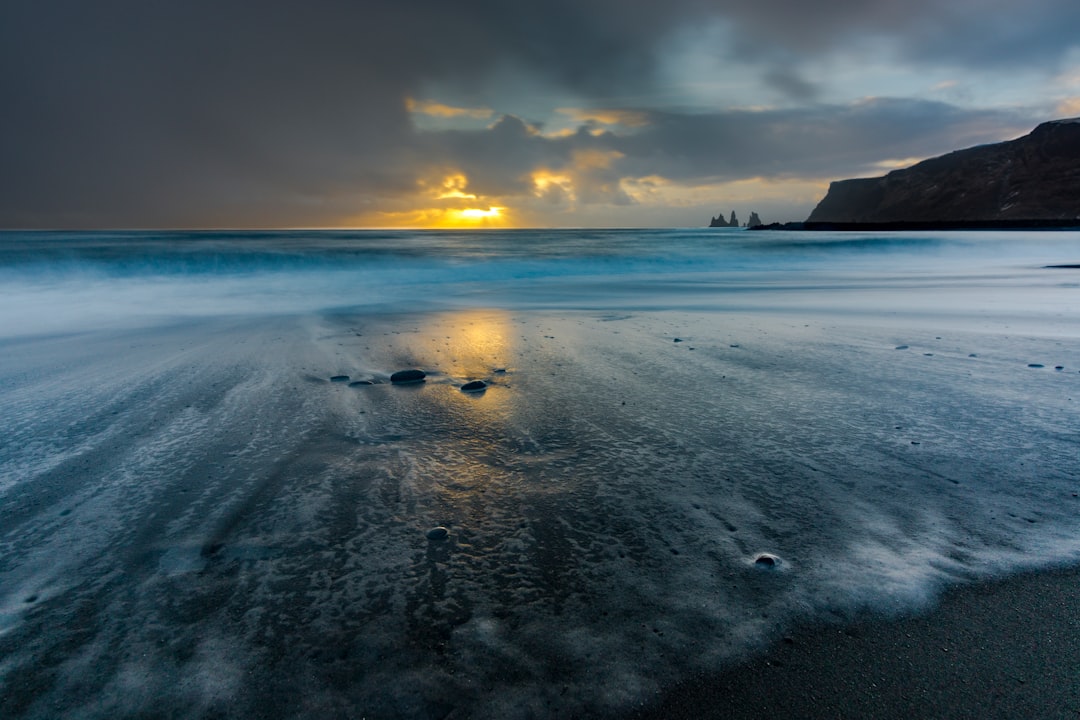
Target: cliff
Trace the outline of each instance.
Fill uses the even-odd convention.
[[[827,194],[809,216],[806,223],[945,223],[950,224],[1002,222],[1012,224],[1027,221],[1055,222],[1080,220],[1080,122],[1079,118],[1044,123],[1027,135],[1012,141],[974,147],[939,156],[877,178],[844,180],[832,182]]]

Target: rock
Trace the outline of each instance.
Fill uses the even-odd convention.
[[[417,369],[409,369],[396,372],[391,375],[391,382],[395,384],[406,384],[422,382],[426,379],[426,373]]]
[[[426,535],[427,539],[435,542],[446,540],[449,534],[448,529],[442,526],[437,526],[427,531]]]
[[[360,380],[349,383],[349,387],[369,386],[374,385],[374,382],[367,380]]]
[[[479,392],[485,390],[488,386],[487,382],[480,380],[477,380],[466,383],[459,388],[463,392]]]
[[[1026,367],[1033,368],[1044,368],[1044,364],[1034,363],[1029,363]]]
[[[909,349],[909,345],[900,345],[895,347],[896,350],[904,350]]]
[[[330,377],[330,382],[348,382],[350,376],[346,375],[337,375]]]
[[[756,212],[752,211],[747,222],[747,227],[753,228],[754,227],[763,226],[764,224],[760,217]]]
[[[675,343],[679,343],[684,341],[680,338],[674,338],[673,342]]]

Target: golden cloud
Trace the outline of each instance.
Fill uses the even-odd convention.
[[[579,150],[572,153],[572,159],[575,169],[580,170],[589,170],[606,169],[610,167],[613,162],[625,156],[617,151],[587,150]]]
[[[429,100],[418,101],[412,98],[407,98],[405,102],[407,111],[411,113],[420,114],[440,118],[458,118],[465,117],[475,119],[489,119],[494,113],[493,109],[486,108],[468,108],[456,107]]]
[[[556,108],[556,112],[567,116],[579,123],[587,123],[591,122],[611,126],[620,126],[634,128],[648,126],[650,122],[646,113],[637,111],[610,109]]]
[[[1064,100],[1059,103],[1056,109],[1058,115],[1062,117],[1071,117],[1080,116],[1080,97],[1072,97]]]

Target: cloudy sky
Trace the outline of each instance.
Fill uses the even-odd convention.
[[[1044,120],[1080,115],[1080,7],[1078,0],[552,0],[541,2],[508,0],[4,0],[0,16],[0,227],[303,227],[686,226],[706,224],[711,214],[756,211],[767,221],[803,220],[834,179],[878,174],[948,150],[1020,136]]]

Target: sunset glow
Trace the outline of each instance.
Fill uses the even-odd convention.
[[[460,210],[451,211],[451,213],[456,215],[463,220],[480,221],[501,218],[503,208],[495,207],[489,207],[488,209],[468,208]]]

